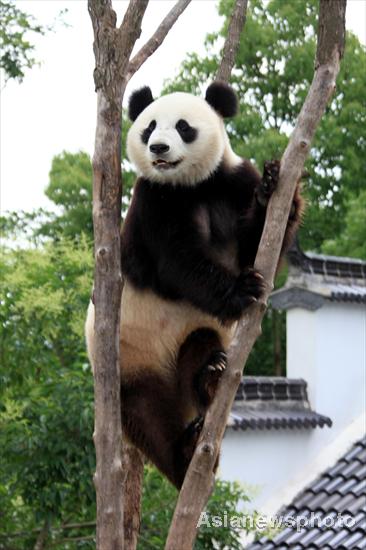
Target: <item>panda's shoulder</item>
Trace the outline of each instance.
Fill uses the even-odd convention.
[[[216,184],[228,188],[236,189],[237,188],[241,189],[245,186],[253,188],[260,183],[261,177],[257,169],[249,160],[238,157],[236,162],[231,164],[223,163],[215,175]]]

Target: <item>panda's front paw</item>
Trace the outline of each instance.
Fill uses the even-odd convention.
[[[235,291],[241,302],[243,309],[254,302],[258,301],[262,296],[264,292],[265,288],[265,284],[264,277],[258,271],[253,268],[246,268],[239,276],[236,283],[235,287]]]
[[[270,198],[277,186],[279,180],[280,164],[280,160],[274,160],[270,161],[266,161],[264,164],[264,167],[261,185],[259,187],[256,194],[258,202],[263,206],[267,206],[268,202]]]
[[[220,316],[223,321],[230,321],[237,320],[241,317],[243,310],[262,297],[265,289],[265,282],[263,276],[256,270],[252,268],[246,268],[238,277],[230,296],[226,301],[220,312]]]

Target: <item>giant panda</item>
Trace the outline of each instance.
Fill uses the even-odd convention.
[[[233,338],[237,322],[246,307],[261,297],[264,287],[263,276],[252,268],[265,220],[267,202],[278,180],[279,162],[266,163],[262,178],[248,160],[242,159],[233,152],[222,119],[235,115],[237,108],[237,97],[232,88],[224,83],[215,82],[208,87],[204,99],[188,93],[175,92],[154,100],[150,88],[145,87],[133,93],[129,103],[129,116],[133,122],[127,136],[127,152],[138,173],[131,203],[121,234],[121,255],[124,284],[121,302],[121,320],[120,331],[122,420],[124,433],[167,477],[177,488],[181,487],[201,429],[205,413],[215,394],[218,381],[226,365],[226,353]],[[287,228],[283,252],[300,222],[302,199],[297,188]],[[93,364],[93,342],[94,308],[91,302],[88,312],[86,334],[89,356]]]

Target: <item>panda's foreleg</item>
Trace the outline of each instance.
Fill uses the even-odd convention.
[[[276,160],[265,162],[261,183],[257,189],[256,195],[259,206],[266,208],[270,198],[279,183],[280,161]],[[283,255],[291,244],[300,223],[304,207],[304,201],[301,196],[301,189],[300,178],[297,183],[287,225],[281,252],[281,256]],[[305,173],[303,177],[306,177]]]

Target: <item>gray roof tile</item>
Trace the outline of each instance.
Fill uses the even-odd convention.
[[[365,533],[359,530],[355,532],[350,534],[348,538],[343,542],[343,545],[347,548],[354,548],[361,540],[365,538]]]
[[[332,422],[329,417],[319,414],[311,409],[307,394],[307,383],[301,379],[290,379],[282,377],[258,377],[244,376],[240,384],[230,416],[229,426],[235,430],[257,429],[261,430],[276,429],[310,429],[318,427],[331,426]]]
[[[303,252],[295,243],[288,253],[289,267],[289,274],[285,286],[272,293],[270,299],[274,308],[285,309],[298,306],[313,310],[323,306],[327,301],[336,302],[351,302],[361,304],[366,302],[366,262],[361,260],[333,257]]]
[[[364,530],[366,533],[366,510],[358,513],[354,518],[354,525],[349,529],[352,531],[358,529]]]
[[[280,511],[279,515],[301,518],[306,518],[310,521],[299,531],[291,527],[287,527],[273,538],[271,549],[327,550],[349,550],[353,549],[366,550],[366,437],[353,445],[349,451],[298,495],[288,507]],[[254,546],[249,545],[248,550],[263,550],[270,542],[267,538],[256,542]]]

